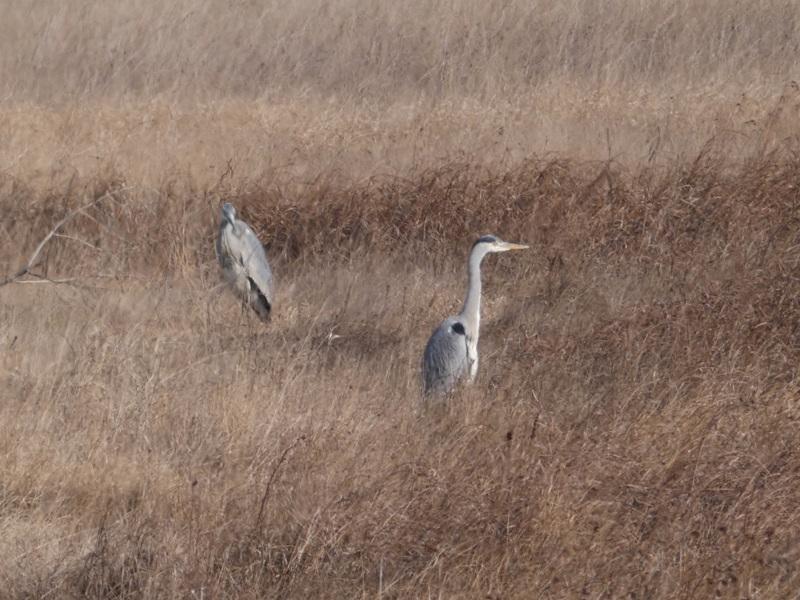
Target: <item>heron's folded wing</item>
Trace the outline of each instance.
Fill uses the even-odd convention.
[[[243,262],[247,271],[248,275],[258,287],[261,292],[267,299],[270,304],[273,302],[273,278],[269,264],[263,247],[260,241],[252,230],[245,223],[242,234],[239,240],[242,248],[243,258]]]
[[[423,360],[423,377],[426,390],[444,389],[449,390],[466,371],[468,366],[466,340],[462,328],[458,329],[459,323],[447,319],[432,335],[425,349]],[[455,323],[456,329],[452,328]]]

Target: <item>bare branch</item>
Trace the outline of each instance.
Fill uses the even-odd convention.
[[[77,242],[93,250],[99,251],[101,249],[87,241],[75,236],[65,234],[57,233],[54,237],[73,241]]]
[[[15,282],[27,274],[30,274],[43,248],[58,232],[63,226],[75,216],[96,205],[107,198],[112,197],[114,193],[121,191],[127,188],[120,188],[122,189],[106,193],[85,205],[69,212],[59,221],[55,225],[45,237],[41,240],[28,260],[20,269],[13,274],[3,279],[0,279],[0,287]]]

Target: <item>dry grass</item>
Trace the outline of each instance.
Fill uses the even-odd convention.
[[[134,0],[122,6],[76,1],[37,0],[8,6],[1,28],[0,95],[39,101],[165,93],[194,98],[319,94],[358,101],[452,97],[477,97],[485,101],[515,95],[522,87],[550,83],[587,83],[599,87],[632,86],[643,91],[676,91],[675,84],[700,86],[704,89],[771,87],[776,78],[797,78],[800,18],[792,0],[766,0],[748,5],[736,0],[711,0],[701,3],[684,0],[613,0],[599,4],[591,1],[523,0],[423,0],[408,6],[353,0],[278,2],[180,0],[168,3]]]
[[[0,237],[0,276],[15,270],[65,211],[100,198],[47,245],[36,277],[0,289],[0,597],[119,598],[405,597],[788,598],[800,590],[800,147],[800,98],[793,83],[800,11],[789,2],[611,2],[602,13],[590,3],[420,2],[414,11],[342,0],[319,12],[309,0],[286,5],[137,1],[113,9],[85,2],[14,4],[0,25]],[[488,232],[532,244],[530,253],[487,258],[480,378],[440,415],[419,414],[418,365],[425,339],[441,318],[457,309],[463,292],[465,255],[475,235]],[[245,313],[221,285],[213,249],[219,201],[231,199],[267,242],[279,288],[273,321],[266,327]]]

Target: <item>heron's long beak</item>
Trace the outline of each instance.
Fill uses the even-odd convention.
[[[528,245],[506,242],[506,249],[509,250],[522,250],[527,249],[530,247]]]

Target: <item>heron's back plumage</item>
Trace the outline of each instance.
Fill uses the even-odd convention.
[[[262,319],[269,317],[273,303],[273,276],[263,247],[259,239],[248,225],[237,218],[233,223],[223,219],[216,244],[218,258],[226,278],[241,297],[252,306]]]
[[[462,322],[455,317],[449,317],[432,334],[425,348],[422,368],[424,390],[426,394],[435,393],[445,393],[451,391],[462,377],[468,373],[470,364],[467,341],[467,333]]]
[[[263,246],[251,228],[246,224],[242,222],[243,230],[242,236],[245,256],[245,265],[248,275],[255,284],[257,288],[271,307],[273,298],[273,276]]]

